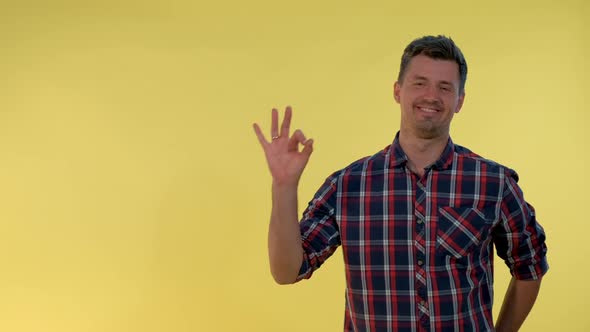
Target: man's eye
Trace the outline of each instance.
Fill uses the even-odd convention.
[[[450,88],[446,86],[442,86],[440,89],[443,91],[448,92],[452,90]]]
[[[417,86],[422,86],[425,84],[422,82],[415,82],[414,85]]]

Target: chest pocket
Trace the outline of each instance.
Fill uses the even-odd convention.
[[[479,246],[489,236],[493,222],[493,218],[488,218],[485,213],[479,210],[472,208],[451,207],[445,206],[438,209],[439,214],[436,243],[437,251],[454,257],[458,259],[466,256],[473,250]]]

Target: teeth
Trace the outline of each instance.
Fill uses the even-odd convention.
[[[438,112],[434,109],[426,108],[421,108],[423,111],[433,113]]]

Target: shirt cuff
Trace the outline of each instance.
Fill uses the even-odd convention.
[[[516,279],[521,280],[536,280],[541,279],[542,276],[548,271],[549,267],[546,257],[543,257],[538,263],[531,265],[522,265],[516,266],[512,269],[511,273]]]

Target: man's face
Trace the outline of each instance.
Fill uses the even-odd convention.
[[[454,61],[433,59],[424,55],[417,55],[410,60],[401,82],[396,82],[394,86],[394,98],[400,105],[402,114],[401,121],[401,128],[419,138],[429,139],[448,135],[451,121],[454,114],[459,112],[463,104],[464,94],[459,92],[460,81],[458,64]]]

